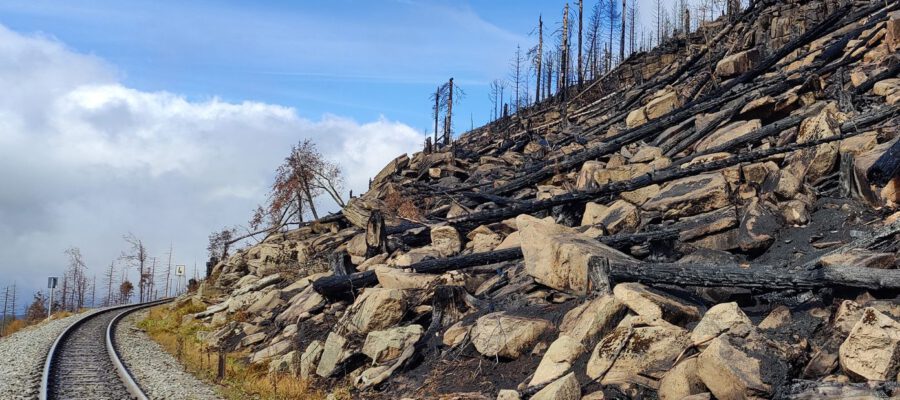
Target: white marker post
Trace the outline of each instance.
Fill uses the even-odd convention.
[[[48,309],[48,315],[47,320],[49,321],[52,315],[53,299],[53,294],[57,286],[58,278],[56,277],[48,277],[48,288],[50,289],[50,293]]]
[[[186,266],[184,265],[176,265],[176,275],[178,280],[177,291],[180,295],[180,293],[182,289]]]

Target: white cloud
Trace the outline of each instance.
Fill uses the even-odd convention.
[[[125,247],[120,235],[131,231],[145,239],[154,255],[162,257],[173,241],[178,263],[204,263],[206,234],[223,226],[244,223],[255,204],[263,201],[274,170],[294,142],[312,137],[325,155],[343,166],[349,188],[360,194],[382,166],[401,153],[419,150],[425,136],[406,125],[383,118],[365,124],[330,114],[317,121],[301,118],[293,108],[256,102],[228,103],[215,98],[193,102],[168,92],[146,92],[123,86],[115,69],[96,57],[77,53],[50,37],[21,35],[0,25],[0,85],[5,93],[0,98],[0,286],[16,282],[27,291],[38,289],[45,275],[58,274],[64,266],[63,250],[68,246],[80,246],[96,275]]]

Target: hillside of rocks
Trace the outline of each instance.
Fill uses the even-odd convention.
[[[341,212],[270,236],[215,263],[209,278],[176,304],[202,304],[207,310],[187,316],[210,329],[201,339],[215,349],[245,354],[248,361],[270,371],[313,381],[318,388],[351,387],[354,397],[378,399],[736,399],[769,398],[814,399],[876,398],[900,395],[900,272],[898,268],[900,183],[900,111],[900,5],[898,1],[760,0],[733,16],[725,16],[628,59],[610,73],[425,151],[397,157],[375,176],[367,193],[352,199]]]

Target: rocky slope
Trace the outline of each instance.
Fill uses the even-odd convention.
[[[830,398],[897,396],[900,367],[900,274],[897,270],[899,181],[895,176],[900,92],[900,8],[897,1],[792,0],[756,1],[739,15],[715,21],[646,53],[638,54],[601,78],[461,136],[454,144],[395,159],[374,178],[371,189],[336,215],[268,238],[223,260],[187,301],[207,303],[207,310],[191,316],[214,328],[204,339],[212,347],[246,352],[249,362],[329,386],[352,384],[361,398],[548,399],[659,398],[663,399]]]

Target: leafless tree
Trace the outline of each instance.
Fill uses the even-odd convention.
[[[124,251],[120,257],[132,266],[137,268],[139,273],[138,288],[139,286],[139,302],[143,302],[145,298],[145,290],[150,279],[149,269],[147,265],[149,258],[149,254],[146,247],[141,239],[137,238],[134,234],[130,233],[122,237],[131,248]],[[126,296],[123,300],[127,300]]]
[[[554,70],[556,66],[556,52],[550,50],[546,55],[544,61],[544,65],[543,70],[545,71],[546,75],[544,82],[545,89],[543,98],[547,98],[552,96],[553,84],[553,76]]]
[[[619,61],[621,64],[625,59],[625,44],[627,16],[628,9],[627,6],[627,0],[622,0],[621,19],[620,34],[619,57]]]
[[[520,97],[523,83],[523,66],[525,62],[525,56],[522,52],[521,47],[517,45],[514,57],[510,62],[510,78],[514,92],[514,100],[515,98],[514,107],[517,112],[522,106]]]
[[[616,37],[615,33],[616,29],[620,29],[619,24],[620,16],[620,12],[618,4],[616,4],[616,0],[600,0],[605,2],[605,17],[607,22],[607,26],[609,30],[608,43],[608,49],[607,47],[608,55],[606,68],[607,72],[611,70],[614,64],[612,57],[614,47],[613,44]]]
[[[64,280],[70,282],[71,294],[72,298],[67,303],[72,311],[76,311],[84,307],[88,285],[88,281],[85,273],[87,268],[79,248],[75,247],[70,247],[64,252],[68,258],[68,268],[64,276]]]
[[[506,82],[501,79],[494,79],[490,84],[490,92],[489,96],[493,107],[493,115],[494,119],[499,119],[501,110],[504,99],[504,94],[506,86]]]
[[[629,29],[629,53],[633,54],[635,52],[636,40],[635,33],[636,35],[636,21],[638,18],[638,13],[635,0],[632,2],[628,9]]]
[[[583,25],[584,21],[583,12],[583,0],[579,0],[578,11],[578,58],[577,63],[578,85],[579,90],[582,88],[584,80],[584,68],[582,51],[583,47]]]
[[[107,270],[104,274],[105,281],[107,286],[107,295],[105,300],[104,305],[107,306],[113,305],[114,296],[113,289],[115,278],[115,262],[111,261],[109,266]]]
[[[557,90],[561,92],[565,98],[566,89],[569,84],[570,74],[569,76],[570,64],[569,56],[570,52],[570,35],[569,28],[570,24],[569,17],[569,6],[567,2],[564,8],[562,26],[559,37],[559,52],[560,56],[559,63],[559,68]]]
[[[595,79],[599,74],[600,58],[600,44],[601,40],[600,36],[603,21],[602,10],[602,1],[598,1],[593,7],[589,19],[587,36],[589,49],[588,52],[588,64],[590,67],[590,73],[591,79]]]
[[[542,87],[541,83],[542,77],[543,38],[543,23],[542,16],[539,16],[539,23],[536,31],[538,36],[538,44],[530,49],[526,55],[530,59],[535,72],[536,84],[535,102],[539,102],[541,99],[541,93]]]
[[[435,120],[435,146],[439,143],[438,134],[438,121],[443,114],[443,130],[443,145],[449,145],[452,137],[452,127],[453,105],[458,104],[465,94],[457,85],[453,83],[453,78],[450,78],[448,82],[441,85],[437,89],[431,96],[431,100],[434,104],[432,109]]]
[[[654,16],[656,20],[656,28],[657,38],[656,43],[661,44],[663,40],[663,33],[665,14],[665,10],[662,5],[662,0],[655,0],[655,9]]]

